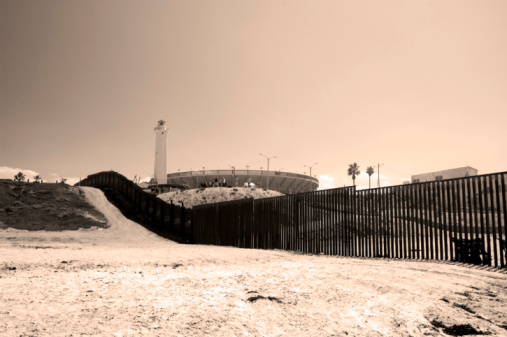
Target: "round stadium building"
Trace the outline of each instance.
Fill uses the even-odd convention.
[[[305,175],[287,172],[258,170],[240,170],[230,169],[220,170],[205,170],[170,173],[167,176],[167,185],[182,186],[187,189],[199,188],[205,186],[214,186],[243,187],[250,183],[259,188],[264,188],[277,191],[286,194],[309,192],[317,190],[319,186],[319,182],[317,178]]]

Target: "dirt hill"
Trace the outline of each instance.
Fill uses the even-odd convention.
[[[235,188],[217,187],[213,188],[197,189],[183,191],[171,192],[158,195],[158,197],[167,202],[173,201],[173,203],[178,205],[182,201],[187,209],[197,205],[212,203],[250,198],[257,199],[281,196],[285,195],[276,191],[257,188],[253,188],[239,187]]]
[[[14,182],[10,180],[0,180],[0,229],[11,228],[29,230],[45,230],[50,231],[73,230],[95,227],[103,228],[107,227],[105,216],[87,202],[81,191],[77,188],[63,184]]]

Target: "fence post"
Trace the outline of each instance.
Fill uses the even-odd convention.
[[[175,215],[174,205],[172,200],[171,199],[170,206],[170,215],[169,230],[174,233]]]
[[[150,216],[149,209],[149,203],[150,199],[146,194],[145,199],[144,212],[148,217]]]
[[[164,226],[164,210],[163,212],[164,206],[163,202],[160,198],[156,198],[158,199],[157,202],[159,211],[159,215],[158,222],[161,228],[162,230]]]
[[[193,224],[194,219],[193,215],[194,213],[192,209],[190,220],[190,243],[194,243],[195,241],[195,237],[194,222]]]
[[[182,203],[181,201],[181,215],[180,228],[182,237],[186,236],[185,235],[185,231],[186,217],[186,212],[183,201]]]
[[[495,214],[498,210],[498,203],[496,203],[495,194],[497,194],[497,186],[496,181],[497,183],[496,175],[489,175],[490,187],[491,209],[491,232],[492,236],[493,246],[490,252],[491,264],[494,259],[494,266],[497,267],[498,265],[497,244],[496,231],[496,220]]]
[[[503,254],[503,260],[502,267],[506,267],[507,265],[507,199],[506,201],[507,194],[505,180],[505,174],[501,174],[502,196],[502,209],[504,217],[503,223],[504,227],[503,239],[502,240],[502,235],[500,235],[501,241],[500,253]],[[500,212],[499,215],[500,217]]]

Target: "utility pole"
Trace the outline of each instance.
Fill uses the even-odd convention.
[[[269,171],[269,160],[272,158],[278,159],[277,158],[276,156],[270,157],[267,156],[263,154],[259,154],[262,156],[266,157],[267,159],[267,171]]]
[[[313,166],[318,164],[317,162],[309,166],[305,165],[303,166],[305,167],[309,167],[310,175],[311,178],[312,176],[312,168]]]
[[[270,157],[267,156],[263,154],[258,154],[267,158],[267,176],[266,174],[267,180],[266,188],[269,189],[269,160],[272,158],[276,159],[277,158],[276,156]]]
[[[235,166],[229,164],[229,166],[232,168],[233,172],[232,170],[233,175],[234,179],[233,177],[234,181],[235,187],[238,187],[236,183],[235,167]]]

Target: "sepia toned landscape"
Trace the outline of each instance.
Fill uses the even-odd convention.
[[[507,1],[457,0],[433,1],[379,0],[72,0],[0,0],[0,337],[152,336],[339,337],[507,336],[507,126]]]

